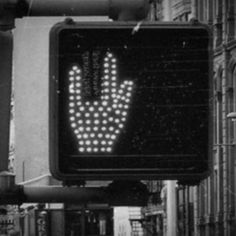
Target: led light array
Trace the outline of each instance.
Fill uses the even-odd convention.
[[[116,60],[111,53],[107,53],[104,59],[103,68],[101,99],[92,102],[88,101],[84,101],[82,94],[82,72],[80,66],[76,65],[73,65],[69,72],[69,118],[71,127],[78,140],[78,150],[82,153],[110,153],[113,149],[114,143],[121,131],[124,127],[128,112],[130,101],[132,95],[133,83],[132,81],[123,81],[119,88],[117,88],[117,75]]]

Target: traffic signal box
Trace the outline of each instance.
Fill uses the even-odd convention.
[[[212,91],[210,83],[211,69],[211,36],[207,27],[200,24],[170,24],[119,22],[67,22],[55,24],[50,33],[50,166],[52,174],[57,178],[64,180],[121,179],[160,179],[199,180],[207,175],[210,166],[211,128],[211,95]]]

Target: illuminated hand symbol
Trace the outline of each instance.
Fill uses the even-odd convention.
[[[74,65],[69,72],[69,115],[70,125],[78,141],[78,150],[82,153],[107,153],[112,152],[115,140],[117,140],[118,136],[125,125],[133,89],[133,82],[126,80],[118,87],[117,84],[117,77],[116,60],[111,53],[107,53],[104,59],[103,70],[101,98],[99,100],[91,102],[89,101],[84,101],[81,93],[82,83],[82,72],[80,66]]]

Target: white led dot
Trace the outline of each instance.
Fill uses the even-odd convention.
[[[84,111],[85,109],[84,105],[83,107],[82,105],[79,109],[80,111]]]
[[[107,120],[103,120],[102,122],[103,124],[107,124],[109,122]]]
[[[108,85],[109,87],[109,82],[107,81],[106,81],[102,84],[107,87]]]
[[[79,142],[80,145],[84,145],[84,141],[82,140],[80,141]]]
[[[111,147],[109,147],[105,150],[108,152],[111,152],[112,151]]]
[[[91,127],[86,127],[86,131],[90,132],[91,131]]]
[[[93,143],[94,145],[98,145],[98,140],[94,140]]]
[[[91,146],[90,148],[89,146],[86,150],[87,152],[91,152],[92,150]]]
[[[103,146],[101,149],[101,152],[105,152],[105,148]]]
[[[85,124],[86,123],[87,124],[91,124],[91,120],[86,120]]]
[[[83,136],[83,138],[87,139],[88,138],[88,134],[86,133],[84,133]]]
[[[122,129],[124,126],[124,125],[120,123],[118,126],[118,127]]]
[[[93,152],[98,152],[98,148],[96,146],[94,149],[93,147]]]
[[[77,127],[76,126],[76,123],[72,123],[71,126],[73,128]]]
[[[115,135],[111,135],[111,139],[115,140],[116,136]]]
[[[86,143],[85,141],[86,145],[90,145],[91,143],[91,141],[90,140],[86,140]]]
[[[102,138],[103,136],[102,132],[101,134],[100,132],[98,135],[98,138]]]
[[[127,89],[128,91],[132,91],[132,87],[128,87]]]
[[[85,149],[82,147],[80,147],[79,150],[80,152],[84,152]]]
[[[115,114],[119,115],[121,113],[120,110],[115,110]]]
[[[94,119],[94,124],[99,124],[99,120],[97,118],[95,121]]]
[[[94,107],[89,107],[89,111],[92,111],[90,112],[94,111]]]
[[[114,131],[114,127],[110,126],[112,127],[109,127],[109,131]]]
[[[92,138],[96,137],[95,136],[95,133],[91,133],[90,136]]]
[[[79,131],[82,132],[84,131],[84,128],[83,127],[79,127]]]

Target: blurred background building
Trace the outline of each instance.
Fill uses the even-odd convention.
[[[213,132],[214,144],[212,148],[213,163],[211,175],[196,187],[184,186],[176,184],[174,193],[167,191],[166,195],[171,194],[176,201],[177,228],[174,233],[168,234],[164,229],[164,235],[213,235],[226,236],[235,235],[236,229],[235,207],[236,195],[236,167],[235,163],[236,151],[235,141],[236,137],[236,125],[232,120],[227,118],[228,114],[236,111],[236,17],[236,2],[231,0],[154,0],[150,18],[160,21],[190,21],[192,18],[209,25],[213,32],[213,45],[214,49],[213,56],[213,76],[212,81],[214,93],[213,98],[213,115],[214,123]],[[173,219],[175,219],[174,207],[172,212],[165,212],[173,215]],[[172,203],[166,201],[167,205]]]

